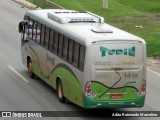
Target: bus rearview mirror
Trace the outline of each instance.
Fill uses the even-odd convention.
[[[25,25],[24,27],[25,23],[23,20],[22,22],[20,22],[18,27],[19,29],[19,33],[25,32],[24,31],[24,29]]]

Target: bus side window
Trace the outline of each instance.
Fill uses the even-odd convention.
[[[21,28],[22,26],[21,31],[22,29],[21,34],[22,32],[21,36],[22,34],[21,38],[22,42],[27,40],[27,35],[26,37],[27,33],[26,35],[27,31],[27,23],[23,22],[21,22]],[[27,21],[28,21],[28,16],[24,16],[24,20]],[[19,23],[19,25],[20,25],[20,24]]]
[[[29,33],[30,29],[29,30],[30,25],[30,21],[31,19],[32,18],[28,17],[28,22],[27,26],[27,30],[26,34],[27,32],[27,37],[29,37]]]
[[[24,20],[28,22],[25,24],[25,29],[24,33],[25,33],[23,37],[24,37],[23,40],[27,40],[28,30],[28,24],[27,24],[30,19],[30,17],[28,16],[24,16]]]
[[[62,55],[63,59],[67,60],[68,52],[69,48],[68,50],[69,46],[68,48],[69,44],[69,41],[67,37],[64,37],[63,46],[63,50]]]
[[[42,25],[41,36],[41,45],[44,46],[44,42],[45,32],[45,25]]]
[[[38,22],[37,24],[36,37],[36,42],[39,43],[40,43],[41,35],[41,25],[42,27],[41,23]]]
[[[50,32],[49,36],[50,34],[49,41],[49,49],[52,53],[53,49],[54,37],[54,29],[53,31],[51,28]]]
[[[31,36],[32,40],[34,37],[34,23],[35,25],[34,21],[35,22],[32,18],[32,23]]]
[[[74,44],[73,40],[70,39],[69,41],[69,45],[68,58],[69,63],[72,63],[73,57],[73,44]]]
[[[34,20],[30,18],[30,21],[28,23],[28,36],[31,40],[33,38],[33,34],[34,24]]]
[[[34,20],[34,24],[32,25],[34,25],[32,31],[32,36],[34,37],[32,37],[35,42],[37,39],[37,24],[38,22]]]
[[[45,33],[45,38],[44,45],[48,50],[49,44],[49,33],[50,29],[47,27],[46,26]]]
[[[85,52],[85,47],[81,45],[80,47],[80,51],[79,64],[79,68],[82,72],[84,68]]]
[[[79,55],[79,51],[80,45],[77,43],[75,43],[74,46],[73,59],[73,65],[77,67],[78,67]]]
[[[58,51],[58,55],[61,57],[62,56],[63,46],[63,36],[64,35],[60,34],[59,41]]]
[[[53,47],[54,47],[53,51],[56,55],[57,54],[59,42],[59,33],[57,32],[55,32],[54,39],[54,43]]]

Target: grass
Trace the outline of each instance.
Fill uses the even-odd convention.
[[[106,22],[112,25],[127,31],[141,37],[146,40],[147,46],[147,55],[148,57],[153,56],[160,56],[160,7],[159,0],[109,0],[109,8],[107,9],[103,9],[102,6],[102,0],[49,0],[67,9],[71,9],[81,11],[89,11],[104,17]],[[36,2],[37,5],[43,8],[47,8],[50,6],[48,6],[42,2],[44,0],[27,0],[31,2]],[[136,28],[136,26],[143,26],[143,28]]]
[[[136,0],[117,0],[118,2],[123,4],[126,5],[130,6],[135,9],[141,11],[145,12],[149,13],[147,12],[152,13],[153,11],[153,13],[157,12],[155,13],[160,13],[160,6],[159,2],[160,2],[159,0],[138,0],[140,1]]]

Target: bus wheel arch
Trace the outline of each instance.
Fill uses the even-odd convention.
[[[62,80],[58,77],[57,76],[56,82],[57,86],[56,84],[57,92],[58,99],[61,103],[65,103],[65,98],[63,92],[63,87]]]

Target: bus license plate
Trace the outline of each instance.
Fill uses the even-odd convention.
[[[119,99],[123,96],[121,94],[112,94],[112,99]]]

